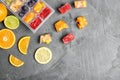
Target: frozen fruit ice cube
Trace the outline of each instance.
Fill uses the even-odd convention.
[[[42,20],[41,19],[37,17],[37,18],[30,23],[31,28],[34,29],[35,29],[41,24]]]
[[[31,0],[29,3],[28,1],[28,6],[31,7],[35,4],[35,2],[34,4]]]
[[[22,5],[24,3],[20,0],[14,0],[14,2],[10,5],[10,9],[14,12],[17,12]]]
[[[81,29],[85,28],[88,24],[87,19],[83,16],[79,16],[78,18],[77,16],[76,22],[79,29]]]
[[[25,12],[28,12],[29,10],[28,6],[25,5],[21,7],[21,10]]]
[[[21,17],[22,18],[25,14],[26,13],[20,12],[18,13],[19,17]]]
[[[69,27],[67,23],[64,21],[62,20],[60,20],[55,23],[55,28],[57,32],[58,32]]]
[[[70,33],[68,34],[62,38],[63,43],[66,44],[70,43],[73,39],[74,40],[75,37],[74,36],[72,33]]]
[[[11,4],[13,0],[4,0],[7,5],[10,5]]]
[[[44,2],[37,2],[33,8],[34,12],[39,13],[45,6]]]
[[[51,9],[47,7],[46,8],[42,10],[42,12],[38,15],[43,19],[44,19],[51,13]]]
[[[77,1],[74,1],[74,4],[75,8],[83,8],[87,7],[87,3],[86,0],[81,0]]]
[[[72,8],[70,4],[68,3],[65,4],[58,9],[59,10],[61,14],[63,14],[67,12]]]
[[[50,34],[46,33],[48,34],[44,34],[40,36],[40,43],[44,43],[49,44],[52,42],[52,38]]]
[[[29,9],[25,4],[23,7],[22,5],[20,12],[17,14],[22,18],[29,10]]]
[[[31,7],[38,1],[36,0],[31,0],[27,3],[29,7]]]
[[[24,17],[23,20],[25,23],[29,23],[31,21],[33,21],[31,20],[35,17],[35,13],[31,11],[32,12],[28,12]]]

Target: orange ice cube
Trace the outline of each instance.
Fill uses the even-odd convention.
[[[69,27],[67,23],[65,22],[66,21],[60,20],[56,22],[55,25],[56,31],[58,32],[64,29]]]
[[[35,17],[35,13],[31,11],[32,12],[28,12],[23,19],[25,23],[29,23],[31,21],[33,21],[31,20]]]
[[[37,13],[39,13],[45,6],[44,2],[37,2],[35,6],[34,5],[33,10]]]

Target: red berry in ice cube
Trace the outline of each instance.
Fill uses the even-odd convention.
[[[30,23],[30,25],[32,29],[36,29],[40,24],[42,21],[40,18],[36,18],[33,22]]]
[[[67,12],[72,8],[70,4],[68,3],[65,4],[58,9],[59,10],[61,14],[63,14]]]
[[[47,7],[38,15],[43,19],[44,19],[51,13],[51,9]]]
[[[67,44],[73,40],[74,40],[75,37],[74,36],[72,33],[67,34],[65,37],[62,38],[63,43],[66,44]]]

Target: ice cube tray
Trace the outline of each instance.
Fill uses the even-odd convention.
[[[30,30],[34,33],[42,26],[55,11],[43,0],[2,0],[2,1],[6,6],[8,9],[9,10],[23,22]]]

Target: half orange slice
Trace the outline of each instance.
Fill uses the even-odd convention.
[[[26,55],[27,53],[28,48],[30,40],[30,36],[24,36],[26,37],[22,37],[19,41],[18,46],[19,51],[23,54]]]
[[[12,65],[15,67],[19,67],[23,65],[24,63],[24,62],[17,58],[11,54],[10,53],[9,60],[9,61],[11,64]]]

